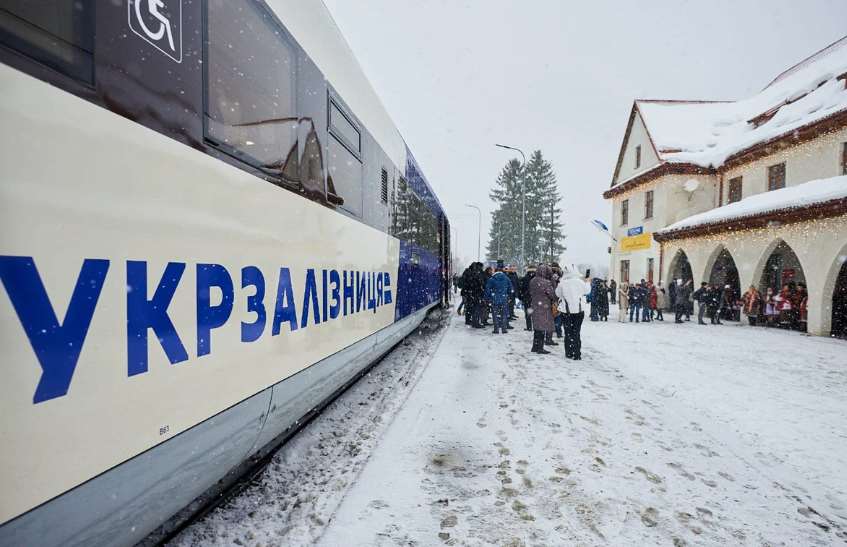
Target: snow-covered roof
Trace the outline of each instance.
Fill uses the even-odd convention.
[[[659,235],[686,229],[754,217],[766,213],[796,209],[840,199],[847,199],[847,175],[815,180],[795,186],[753,195],[731,204],[688,217],[656,232]]]
[[[649,100],[637,100],[636,104],[659,156],[662,161],[693,164],[704,167],[718,168],[730,157],[759,143],[773,139],[847,109],[847,90],[844,79],[839,80],[847,71],[847,35],[845,37],[782,73],[764,89],[750,98],[732,102]]]

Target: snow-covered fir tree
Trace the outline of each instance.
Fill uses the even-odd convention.
[[[556,261],[565,248],[564,243],[565,236],[562,231],[560,200],[556,177],[551,164],[544,159],[541,151],[534,151],[523,170],[518,160],[510,160],[500,173],[490,194],[497,207],[493,212],[487,254],[489,260],[501,259],[508,263],[519,264],[521,252],[521,179],[524,183],[525,199],[525,239],[524,248],[526,264]]]

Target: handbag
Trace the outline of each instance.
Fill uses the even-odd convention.
[[[558,316],[560,314],[557,301],[552,304],[552,315],[554,318]]]

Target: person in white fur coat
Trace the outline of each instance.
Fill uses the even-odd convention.
[[[581,361],[581,328],[584,317],[584,311],[586,307],[586,295],[590,293],[589,277],[582,278],[574,265],[564,266],[562,277],[556,289],[556,295],[559,299],[559,312],[563,314],[565,337],[565,353],[567,358]]]

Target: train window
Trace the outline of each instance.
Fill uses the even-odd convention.
[[[0,43],[27,56],[40,63],[76,79],[92,84],[94,76],[93,52],[94,48],[94,0],[4,0],[0,5]]]
[[[359,129],[346,113],[339,107],[333,99],[329,99],[329,131],[335,137],[352,153],[358,158],[360,158],[361,150],[361,135]]]
[[[294,80],[296,59],[293,47],[272,15],[259,3],[252,0],[208,0],[206,138],[229,153],[276,176],[293,183],[298,178],[297,129],[298,122],[295,110]]]

